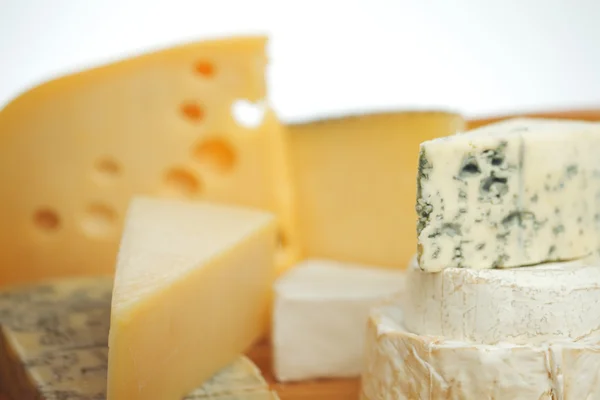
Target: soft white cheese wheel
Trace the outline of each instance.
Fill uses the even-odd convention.
[[[552,263],[514,269],[488,269],[480,270],[460,268],[448,268],[436,273],[428,273],[413,265],[409,267],[404,324],[408,330],[417,334],[439,335],[452,340],[460,340],[491,344],[503,341],[519,344],[538,343],[554,339],[577,339],[600,333],[600,262],[597,257],[579,261]]]
[[[460,400],[471,399],[522,400],[575,400],[600,398],[600,338],[589,338],[581,342],[565,341],[534,345],[530,344],[520,345],[503,343],[492,345],[446,340],[442,337],[418,335],[409,332],[403,327],[401,307],[394,305],[374,309],[371,313],[367,332],[365,365],[362,378],[361,400],[399,400],[430,399]]]
[[[405,271],[381,269],[327,260],[307,260],[300,263],[278,279],[275,285],[272,337],[274,373],[278,381],[294,381],[319,378],[346,377],[359,377],[362,369],[365,337],[365,329],[371,308],[380,304],[389,298],[404,290]]]

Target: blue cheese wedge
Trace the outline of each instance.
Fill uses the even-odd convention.
[[[424,142],[420,146],[417,199],[418,264],[425,271],[438,271],[450,267],[481,269],[518,267],[551,261],[569,260],[584,257],[592,253],[600,243],[600,124],[576,121],[518,118],[489,125],[464,133]]]

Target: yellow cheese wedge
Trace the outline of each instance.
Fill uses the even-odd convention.
[[[44,279],[50,277],[112,273],[128,201],[135,194],[214,201],[269,210],[281,217],[282,235],[289,245],[286,216],[285,168],[281,167],[281,127],[274,114],[266,105],[263,120],[247,121],[251,105],[263,103],[266,95],[264,71],[267,62],[264,37],[241,37],[195,43],[155,52],[51,81],[28,91],[7,105],[0,113],[0,195],[2,202],[0,214],[0,255],[5,268],[0,269],[0,285]],[[284,253],[281,263],[290,264]]]
[[[0,292],[0,374],[1,388],[10,400],[31,400],[35,399],[58,400],[105,400],[106,393],[109,320],[112,288],[113,284],[111,277],[91,277],[50,281],[33,285],[6,289]],[[246,357],[240,356],[228,366],[222,369],[200,387],[190,392],[184,399],[189,400],[211,399],[226,400],[277,400],[276,394],[271,392],[257,367]]]
[[[213,204],[160,199],[136,198],[131,203],[119,252],[112,302],[109,343],[108,400],[161,400],[181,397],[247,349],[262,334],[267,319],[274,273],[273,263],[276,241],[274,217],[264,212]]]
[[[299,239],[302,244],[302,257],[326,258],[349,262],[404,269],[416,248],[416,214],[415,210],[417,163],[419,144],[428,139],[452,134],[464,128],[464,121],[459,115],[443,112],[399,112],[354,116],[290,125],[287,129],[286,141],[289,151],[297,211],[296,218]]]

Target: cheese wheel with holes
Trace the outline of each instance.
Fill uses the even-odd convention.
[[[127,204],[134,195],[214,201],[228,204],[253,207],[275,212],[280,218],[280,235],[289,250],[278,256],[282,269],[292,263],[294,238],[289,227],[290,208],[280,123],[267,104],[264,72],[267,62],[265,37],[236,37],[193,43],[154,52],[53,80],[27,91],[0,110],[0,196],[2,203],[0,214],[0,254],[4,268],[0,269],[0,285],[55,277],[112,273]],[[243,110],[264,114],[249,122],[237,109]]]
[[[450,340],[460,340],[491,344],[503,341],[522,344],[542,342],[555,339],[570,339],[577,340],[600,333],[600,258],[591,257],[587,259],[512,269],[499,269],[479,270],[460,268],[448,268],[436,273],[424,272],[414,265],[409,267],[406,289],[405,326],[412,332],[419,334],[441,335]]]
[[[381,400],[445,399],[452,400],[477,399],[544,400],[572,400],[597,398],[600,394],[600,337],[591,337],[580,342],[562,341],[520,345],[505,343],[494,345],[475,344],[470,342],[448,340],[439,336],[417,335],[406,330],[402,321],[402,311],[397,303],[372,310],[368,326],[364,372],[362,378],[361,400]]]

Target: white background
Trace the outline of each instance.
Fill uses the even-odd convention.
[[[270,35],[271,66],[268,76],[272,103],[284,119],[291,120],[356,110],[406,107],[413,108],[443,107],[458,110],[470,115],[487,115],[513,111],[600,106],[600,0],[348,0],[344,1],[234,0],[0,0],[0,107],[21,91],[51,77],[138,53],[190,40],[240,33],[265,33]]]

